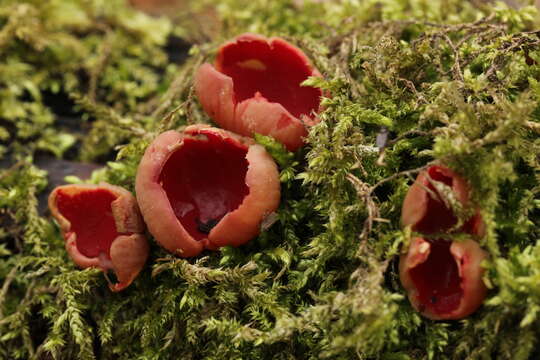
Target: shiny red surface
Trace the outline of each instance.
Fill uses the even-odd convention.
[[[443,232],[456,224],[457,220],[450,208],[446,207],[438,195],[438,192],[433,185],[432,182],[441,182],[450,187],[452,187],[453,183],[452,177],[446,176],[440,171],[438,166],[433,166],[428,169],[428,175],[431,177],[431,181],[425,180],[422,185],[432,192],[427,194],[427,209],[426,214],[413,228],[412,230],[427,234],[439,232]],[[436,195],[434,199],[432,193]]]
[[[321,90],[311,87],[300,87],[302,82],[312,75],[312,68],[297,54],[298,50],[290,47],[279,41],[268,42],[258,39],[245,40],[239,39],[237,42],[224,47],[220,57],[221,61],[217,65],[218,70],[233,79],[235,98],[237,103],[253,97],[258,92],[269,101],[281,104],[294,116],[299,118],[302,113],[310,117],[312,111],[318,111],[320,102]]]
[[[410,270],[410,276],[415,285],[418,292],[418,299],[421,305],[439,314],[447,314],[458,308],[463,296],[463,292],[457,264],[454,257],[450,252],[451,242],[442,240],[430,241],[431,247],[430,253],[426,261],[418,265]]]
[[[249,193],[249,189],[245,182],[248,165],[246,158],[247,147],[231,139],[224,139],[210,132],[205,132],[208,141],[201,139],[185,138],[182,146],[175,151],[169,158],[163,168],[159,180],[167,195],[176,216],[187,231],[194,239],[200,240],[206,237],[208,232],[200,232],[201,224],[208,224],[208,230],[220,220],[223,216],[239,207],[245,196]]]
[[[114,194],[107,190],[101,189],[92,189],[90,190],[83,190],[74,194],[67,193],[60,190],[57,195],[57,204],[58,210],[71,224],[70,233],[74,232],[77,236],[76,245],[79,251],[84,255],[91,258],[96,257],[101,253],[105,253],[110,259],[110,248],[113,241],[118,235],[111,208],[111,202],[117,198]]]

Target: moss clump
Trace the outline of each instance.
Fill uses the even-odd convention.
[[[272,1],[227,0],[212,8],[212,1],[189,4],[194,18],[210,11],[219,32],[211,42],[179,20],[154,19],[128,8],[122,1],[25,1],[0,3],[0,135],[5,166],[0,172],[0,280],[0,358],[162,359],[173,358],[213,359],[370,358],[401,359],[482,358],[525,359],[538,357],[540,329],[540,110],[540,45],[537,13],[533,7],[512,8],[500,3],[449,1]],[[38,197],[47,184],[46,174],[32,159],[45,151],[73,159],[116,160],[94,174],[92,181],[104,180],[133,189],[135,169],[147,145],[159,132],[189,123],[209,121],[192,95],[191,77],[195,68],[213,54],[220,42],[246,30],[283,36],[305,50],[326,78],[307,81],[329,92],[321,122],[310,130],[307,147],[293,155],[268,138],[258,137],[280,164],[284,200],[272,226],[244,247],[228,248],[190,260],[175,259],[153,244],[149,265],[131,287],[121,294],[110,293],[99,270],[78,271],[66,256],[60,234],[48,217],[38,214]],[[406,300],[397,275],[397,257],[412,235],[399,227],[400,207],[409,185],[421,168],[436,161],[446,163],[470,182],[474,198],[487,224],[487,234],[481,245],[490,253],[485,280],[490,289],[485,305],[471,317],[459,322],[434,322],[419,317]],[[173,34],[184,34],[193,44],[190,57],[182,65],[167,62],[164,41]],[[62,98],[75,126],[65,126],[51,98]],[[376,141],[383,125],[389,132],[388,141]]]

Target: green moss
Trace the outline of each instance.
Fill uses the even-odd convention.
[[[24,1],[3,1],[0,6],[0,152],[6,165],[0,175],[0,358],[111,359],[301,359],[537,358],[540,332],[540,163],[539,110],[540,42],[534,28],[539,26],[534,8],[513,9],[501,3],[407,0],[363,1],[220,1],[212,18],[221,32],[210,42],[179,20],[154,19],[128,8],[123,1]],[[45,190],[47,174],[32,163],[35,155],[45,152],[108,165],[92,175],[92,183],[104,180],[133,190],[137,165],[147,145],[160,132],[196,122],[210,122],[195,99],[191,85],[193,71],[226,39],[244,31],[283,36],[306,51],[325,79],[311,78],[305,83],[322,88],[326,95],[321,123],[310,129],[306,148],[291,154],[270,138],[258,135],[255,140],[265,146],[280,166],[283,200],[271,226],[245,246],[206,253],[197,259],[176,259],[152,242],[150,261],[138,279],[121,294],[110,293],[103,275],[97,270],[78,271],[65,252],[62,238],[50,218],[39,214],[37,196]],[[412,235],[399,227],[401,204],[414,177],[424,165],[443,161],[471,183],[472,195],[486,222],[487,234],[480,244],[490,253],[485,280],[490,289],[485,305],[468,319],[457,322],[434,322],[423,318],[412,309],[398,280],[398,256]],[[183,34],[195,43],[185,64],[169,64],[164,45],[171,34]],[[391,137],[382,151],[375,143],[381,126],[388,127]],[[190,2],[193,17],[215,2]],[[66,111],[73,126],[59,120]],[[48,99],[63,99],[61,107]]]

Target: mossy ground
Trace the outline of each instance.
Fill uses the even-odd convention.
[[[236,0],[187,2],[172,19],[152,18],[127,7],[122,0],[0,0],[0,277],[0,359],[438,359],[532,359],[540,357],[540,46],[539,17],[534,7],[522,2],[516,9],[501,3],[453,0],[347,0],[339,1]],[[191,80],[195,68],[212,57],[219,43],[245,31],[282,36],[306,51],[325,78],[307,80],[328,92],[321,123],[311,129],[306,148],[293,155],[268,138],[258,137],[280,164],[283,198],[274,224],[246,246],[224,249],[187,260],[172,257],[152,242],[151,256],[141,276],[123,293],[111,294],[99,270],[78,270],[66,255],[60,233],[50,217],[40,212],[38,197],[47,195],[47,185],[55,175],[36,159],[45,156],[104,164],[89,181],[103,180],[132,189],[137,165],[147,144],[161,131],[209,120],[194,97]],[[422,318],[410,307],[397,277],[397,258],[412,235],[399,227],[400,207],[406,192],[420,168],[434,162],[444,162],[471,182],[474,198],[487,224],[487,235],[480,243],[490,253],[485,280],[491,290],[483,307],[465,321],[435,322]],[[375,145],[382,125],[390,130],[390,138],[382,154]],[[179,37],[193,45],[185,62],[177,46]]]

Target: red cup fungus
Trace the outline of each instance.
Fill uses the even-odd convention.
[[[481,262],[487,257],[487,253],[481,249],[478,243],[470,239],[459,241],[431,240],[418,237],[413,239],[407,253],[401,256],[399,268],[401,282],[408,294],[409,299],[414,308],[429,319],[440,320],[461,319],[473,313],[482,303],[486,295],[487,290],[482,280],[484,270],[481,266]]]
[[[81,268],[96,267],[105,272],[113,270],[118,280],[116,284],[109,283],[111,291],[119,291],[129,286],[143,268],[149,253],[149,246],[144,234],[144,225],[135,199],[131,193],[123,188],[105,183],[97,185],[67,185],[56,187],[49,196],[48,204],[52,214],[59,224],[65,240],[66,250],[74,262]]]
[[[455,197],[461,204],[465,208],[470,206],[469,192],[470,192],[468,184],[464,179],[449,168],[439,165],[434,165],[419,174],[415,182],[408,191],[402,206],[402,226],[411,226],[412,230],[424,234],[441,233],[449,230],[456,225],[458,220],[451,208],[446,205],[443,196],[435,186],[436,183],[441,183],[449,187],[453,192]],[[478,211],[474,215],[466,221],[461,230],[472,235],[482,237],[484,233],[484,224]]]
[[[214,66],[206,63],[199,68],[195,76],[195,91],[204,109],[215,122],[226,129],[245,136],[251,136],[255,133],[271,136],[282,143],[292,152],[303,146],[303,139],[307,134],[307,127],[320,122],[315,114],[320,110],[321,89],[299,85],[310,76],[321,76],[302,51],[284,40],[276,37],[268,39],[259,35],[247,33],[239,36],[233,41],[227,43],[220,47]]]
[[[469,187],[466,181],[450,169],[440,165],[434,165],[421,172],[407,194],[402,207],[402,226],[409,226],[415,232],[430,236],[431,238],[417,237],[413,238],[407,253],[400,257],[400,279],[414,308],[430,319],[437,320],[461,319],[473,313],[482,303],[486,295],[487,290],[482,280],[484,270],[480,264],[488,255],[473,238],[481,238],[486,230],[478,209],[459,229],[454,229],[459,220],[445,199],[440,184],[446,185],[453,193],[454,197],[464,209],[472,206],[469,196]],[[453,231],[467,234],[472,237],[464,240],[432,239],[439,234],[448,233],[451,237]]]
[[[254,143],[252,139],[242,137],[227,131],[203,125],[191,125],[182,132],[168,131],[159,135],[147,149],[139,165],[136,181],[136,193],[140,208],[149,230],[159,244],[169,251],[179,256],[188,257],[196,256],[205,249],[215,250],[220,247],[229,245],[240,246],[259,234],[262,220],[277,209],[280,199],[280,186],[278,170],[274,161],[262,146]]]

